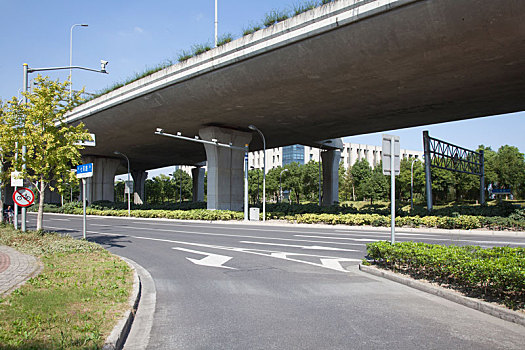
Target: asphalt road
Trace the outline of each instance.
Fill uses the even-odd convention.
[[[365,243],[389,239],[390,232],[369,230],[355,231],[339,227],[329,227],[224,223],[197,223],[150,219],[88,217],[88,238],[101,244],[113,253],[132,259],[149,271],[155,282],[157,300],[148,349],[460,349],[522,349],[525,342],[525,328],[399,284],[360,272],[356,267],[365,254]],[[506,245],[525,246],[525,237],[429,233],[397,233],[397,241],[412,240],[444,244],[473,244],[485,246]],[[46,215],[43,223],[46,229],[81,237],[82,221],[80,216]],[[28,228],[35,227],[36,215],[30,214]]]

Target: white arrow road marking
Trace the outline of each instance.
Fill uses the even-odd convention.
[[[341,271],[348,271],[342,267],[340,263],[341,262],[345,262],[362,261],[359,259],[354,259],[340,258],[337,258],[333,259],[320,259],[322,265],[328,268]]]
[[[244,241],[240,241],[240,243],[252,244],[265,245],[277,246],[290,247],[299,248],[309,250],[323,250],[340,251],[357,252],[357,250],[349,249],[336,248],[332,247],[318,246],[310,246],[292,245],[284,244],[272,243],[262,242]]]
[[[189,249],[177,247],[173,247],[172,249],[202,255],[206,255],[206,257],[199,260],[200,259],[185,258],[195,264],[204,266],[217,267],[229,269],[236,269],[231,267],[222,266],[223,264],[232,259],[232,257],[215,254],[205,252],[197,251]]]

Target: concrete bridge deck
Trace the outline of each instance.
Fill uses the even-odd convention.
[[[127,154],[136,168],[147,169],[176,164],[195,164],[206,159],[204,149],[201,145],[167,139],[153,135],[155,127],[192,136],[205,126],[219,126],[248,131],[248,124],[255,124],[265,133],[269,147],[298,143],[308,144],[323,139],[519,111],[524,109],[525,71],[525,2],[518,0],[380,0],[368,1],[340,0],[252,34],[144,78],[80,106],[70,114],[69,121],[83,121],[97,136],[97,147],[85,150],[93,155],[111,157],[116,149]],[[262,145],[258,137],[254,137],[250,149],[261,149]]]

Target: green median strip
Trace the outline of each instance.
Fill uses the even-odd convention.
[[[41,234],[34,232],[22,233],[6,226],[0,226],[0,245],[7,245],[23,253],[37,256],[43,264],[43,271],[4,299],[0,299],[0,349],[101,349],[105,340],[119,319],[128,308],[128,299],[133,285],[133,274],[127,264],[95,243],[77,240],[56,234]]]
[[[408,275],[416,279],[423,279],[459,291],[468,296],[482,299],[486,301],[499,303],[511,309],[525,311],[525,248],[497,247],[486,249],[476,246],[447,246],[423,243],[407,242],[397,243],[393,245],[385,241],[367,244],[368,259],[365,263],[373,262],[377,266]]]

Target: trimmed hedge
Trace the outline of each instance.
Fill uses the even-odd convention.
[[[497,247],[486,249],[476,246],[446,246],[422,243],[406,242],[391,244],[385,241],[367,244],[368,258],[373,260],[379,266],[410,275],[415,278],[422,278],[445,285],[465,293],[467,295],[501,303],[512,309],[525,309],[525,248]]]
[[[521,231],[525,230],[525,216],[522,209],[516,211],[508,217],[475,216],[471,215],[441,216],[396,216],[395,222],[397,227],[410,227],[415,228],[422,227],[433,228],[470,230],[475,229],[508,230]],[[283,220],[294,223],[319,224],[361,226],[390,227],[390,215],[383,215],[376,213],[349,213],[345,214],[331,213],[301,213],[279,212],[271,211],[271,206],[267,212],[267,219]],[[220,210],[209,210],[201,208],[204,203],[183,203],[179,205],[173,204],[158,208],[147,206],[137,206],[131,212],[132,216],[148,218],[161,218],[197,220],[243,220],[243,212]],[[87,208],[87,214],[106,216],[127,216],[127,205],[124,209],[120,204],[115,205],[109,202],[96,202]],[[70,214],[82,214],[82,204],[78,202],[73,202],[60,207],[45,205],[45,211],[50,212]],[[309,206],[299,206],[295,209],[300,212]],[[276,209],[282,209],[282,204],[277,204]],[[325,208],[332,211],[335,206]],[[30,210],[36,210],[35,205]]]
[[[495,230],[525,230],[525,220],[515,220],[511,218],[497,217],[490,217],[461,215],[456,217],[436,216],[412,216],[396,217],[395,222],[397,227],[422,227],[452,229],[463,229],[467,230],[483,228]],[[344,214],[340,215],[332,214],[300,214],[294,216],[296,223],[306,223],[339,224],[355,226],[368,225],[390,227],[390,216],[386,216],[377,214]],[[278,218],[273,215],[272,218]]]

